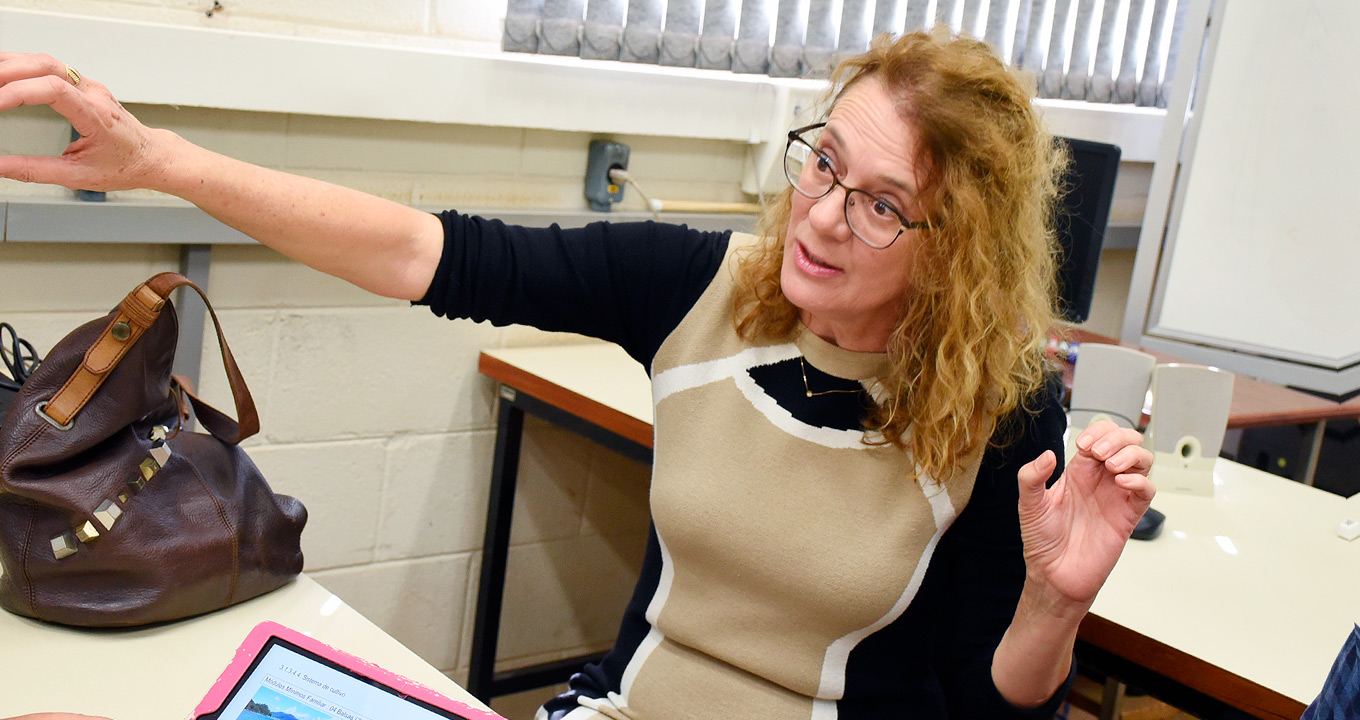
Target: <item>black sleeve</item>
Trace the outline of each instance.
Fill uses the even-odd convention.
[[[615,342],[647,368],[660,344],[682,319],[714,277],[726,251],[730,233],[704,232],[666,223],[594,223],[578,229],[520,227],[446,211],[440,215],[445,231],[445,246],[432,284],[418,304],[428,305],[439,316],[490,320],[494,325],[525,324],[545,330],[575,332]]]
[[[986,719],[995,718],[1051,719],[1070,689],[1075,676],[1071,670],[1067,680],[1045,704],[1029,711],[1012,707],[995,687],[991,675],[992,656],[1013,617],[1026,576],[1018,514],[1018,470],[1047,450],[1053,450],[1059,462],[1048,482],[1061,476],[1064,461],[1063,436],[1067,420],[1059,403],[1061,380],[1055,378],[1037,400],[1037,413],[1017,410],[999,424],[996,439],[1001,442],[986,451],[969,503],[942,539],[938,550],[947,572],[948,597],[936,652],[936,662],[952,718]]]

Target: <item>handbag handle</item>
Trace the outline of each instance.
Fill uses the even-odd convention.
[[[182,286],[190,287],[201,297],[213,321],[239,421],[235,420],[205,403],[184,388],[198,418],[205,428],[224,443],[235,444],[257,433],[259,429],[258,413],[249,390],[229,348],[214,309],[203,291],[180,273],[164,272],[153,277],[133,290],[120,304],[112,320],[86,353],[80,366],[50,400],[38,406],[38,413],[59,429],[69,429],[83,408],[132,346],[159,316],[172,291]]]

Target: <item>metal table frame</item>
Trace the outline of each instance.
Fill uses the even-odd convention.
[[[592,654],[500,672],[495,667],[519,464],[526,413],[547,420],[634,460],[650,464],[652,460],[652,447],[628,438],[507,384],[502,383],[499,390],[500,399],[490,495],[474,624],[470,666],[466,689],[484,702],[496,697],[565,681],[585,663],[598,661],[603,655]]]

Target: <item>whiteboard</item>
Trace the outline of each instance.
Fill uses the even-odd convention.
[[[1296,0],[1287,4],[1260,0],[1218,0],[1213,20],[1218,24],[1211,68],[1201,82],[1184,152],[1147,334],[1338,370],[1360,362],[1360,167],[1360,45],[1360,4],[1352,0]]]

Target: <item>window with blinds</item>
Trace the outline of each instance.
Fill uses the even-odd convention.
[[[1010,63],[1036,75],[1040,97],[1164,107],[1174,69],[1187,0],[508,0],[502,43],[503,50],[763,74],[778,77],[826,77],[837,60],[866,50],[870,39],[882,33],[899,34],[941,25],[987,40]]]

